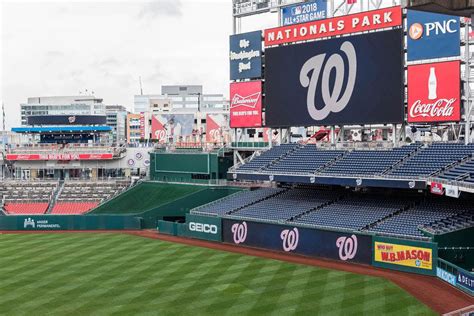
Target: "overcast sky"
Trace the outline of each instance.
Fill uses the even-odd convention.
[[[106,104],[122,104],[131,109],[133,104],[133,95],[139,93],[138,76],[142,77],[144,93],[159,93],[161,85],[174,84],[203,84],[205,93],[222,93],[228,96],[228,36],[232,33],[231,0],[157,0],[152,2],[130,1],[119,2],[115,1],[35,1],[1,0],[1,59],[2,63],[1,98],[5,105],[8,128],[19,125],[20,120],[19,105],[32,96],[75,95],[84,90],[94,91],[96,96],[103,98]],[[243,27],[243,31],[272,26],[277,14],[272,14],[275,18],[267,16],[263,22],[261,15],[258,22],[248,20]]]

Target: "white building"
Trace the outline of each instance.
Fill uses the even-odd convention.
[[[228,111],[228,103],[222,94],[204,94],[201,85],[169,85],[167,86],[162,86],[161,94],[137,95],[134,96],[134,113],[147,112],[157,112],[161,113],[166,112],[176,112],[182,110],[188,110],[188,112],[221,110]]]
[[[106,111],[105,106],[102,102],[103,100],[94,96],[54,96],[50,97],[32,97],[28,98],[27,103],[20,104],[21,110],[21,126],[27,126],[27,117],[40,115],[44,116],[51,115],[105,115]]]
[[[126,124],[128,111],[124,106],[120,105],[106,105],[106,118],[108,126],[112,127],[113,139],[113,144],[123,144],[127,142],[127,137]]]

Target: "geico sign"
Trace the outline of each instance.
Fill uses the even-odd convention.
[[[211,234],[217,234],[218,229],[216,225],[206,224],[191,222],[189,224],[189,230],[192,231],[201,232]]]

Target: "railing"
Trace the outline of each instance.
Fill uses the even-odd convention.
[[[232,148],[256,148],[261,149],[269,147],[270,142],[232,142],[231,145]]]
[[[460,267],[441,258],[438,258],[437,264],[437,268],[443,270],[438,272],[437,273],[438,277],[444,281],[445,281],[468,294],[471,296],[474,296],[474,291],[467,288],[465,283],[473,282],[471,281],[474,280],[474,273],[466,270]],[[463,283],[463,278],[467,278],[465,277],[470,278],[470,281]]]

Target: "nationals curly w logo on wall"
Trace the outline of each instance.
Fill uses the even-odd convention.
[[[258,248],[313,257],[320,257],[349,262],[354,262],[370,264],[372,260],[372,238],[370,235],[356,234],[352,234],[341,232],[307,228],[248,221],[242,221],[230,219],[222,219],[222,240],[227,243],[241,246]]]
[[[404,116],[402,33],[400,29],[292,45],[267,48],[265,52],[265,126],[270,127],[311,126],[353,124],[402,123]]]

